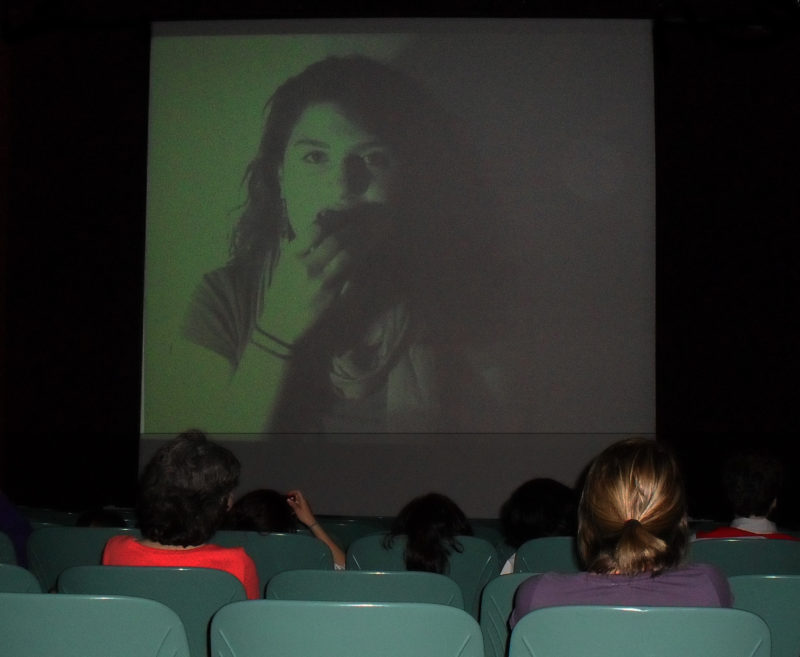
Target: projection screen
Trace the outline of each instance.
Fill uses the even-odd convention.
[[[333,466],[372,484],[375,468],[392,470],[391,482],[377,483],[387,506],[427,488],[452,487],[474,513],[490,513],[515,484],[538,474],[570,481],[600,447],[623,434],[653,435],[655,423],[655,170],[651,24],[644,20],[534,19],[308,20],[298,21],[157,23],[152,30],[142,401],[142,461],[166,438],[194,426],[233,446],[244,460],[244,485],[295,486],[298,478],[339,512],[388,512],[339,487]],[[481,481],[465,482],[480,469]]]

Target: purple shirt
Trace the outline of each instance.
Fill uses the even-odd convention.
[[[727,607],[732,606],[732,595],[727,578],[718,568],[706,563],[693,563],[665,571],[655,577],[648,573],[636,575],[607,575],[584,572],[568,574],[564,573],[547,573],[533,576],[522,583],[516,592],[513,611],[508,623],[512,628],[521,617],[533,610],[544,607],[568,605],[680,606]]]

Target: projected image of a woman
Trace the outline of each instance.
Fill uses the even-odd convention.
[[[189,341],[224,359],[229,370],[216,393],[199,402],[198,412],[216,413],[203,427],[212,431],[253,432],[475,431],[506,425],[510,419],[498,417],[503,400],[501,369],[490,348],[499,331],[494,277],[503,275],[493,262],[492,239],[497,232],[487,187],[476,173],[477,161],[461,139],[454,138],[453,124],[421,86],[404,73],[364,56],[347,56],[320,60],[280,86],[269,101],[267,119],[258,153],[246,171],[248,198],[234,232],[228,264],[204,276],[189,308],[183,333]]]

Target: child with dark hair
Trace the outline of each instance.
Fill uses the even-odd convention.
[[[412,500],[402,509],[394,520],[385,540],[385,545],[390,548],[396,536],[404,535],[407,539],[404,554],[405,564],[408,570],[447,573],[449,566],[449,556],[453,551],[460,552],[464,549],[458,541],[458,536],[472,535],[473,531],[469,522],[464,513],[452,499],[439,493],[429,493]]]
[[[286,495],[275,490],[263,488],[250,491],[235,501],[228,513],[223,525],[225,529],[253,531],[264,533],[294,533],[298,530],[297,519],[288,504]]]
[[[727,497],[731,505],[734,516],[730,526],[697,532],[696,539],[715,538],[764,538],[790,540],[800,540],[800,538],[779,532],[777,526],[769,517],[774,510],[783,485],[783,463],[768,451],[756,448],[740,449],[723,463],[722,483]]]
[[[232,505],[224,524],[225,528],[230,529],[263,532],[292,533],[297,531],[298,521],[307,527],[314,537],[324,542],[331,551],[335,568],[339,570],[345,568],[346,555],[316,519],[308,502],[300,490],[292,490],[285,494],[271,489],[258,489],[245,494]]]
[[[577,494],[573,489],[551,478],[534,478],[520,485],[502,505],[500,513],[501,524],[505,542],[509,546],[517,550],[526,541],[547,536],[575,536],[577,528]],[[516,554],[512,554],[502,569],[501,574],[513,573]]]
[[[140,481],[137,513],[142,539],[127,535],[113,536],[106,545],[102,561],[104,565],[204,567],[224,570],[236,576],[244,585],[248,598],[257,599],[261,595],[255,564],[242,548],[225,548],[208,542],[221,525],[231,504],[233,491],[238,483],[241,463],[229,450],[208,440],[201,431],[192,430],[181,434],[158,450],[144,469]]]

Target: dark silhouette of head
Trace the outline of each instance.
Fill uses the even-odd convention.
[[[724,462],[722,475],[723,487],[736,517],[767,517],[776,503],[782,489],[784,472],[782,462],[767,450],[756,448],[739,449]]]
[[[258,489],[249,492],[238,499],[230,509],[224,523],[224,528],[231,529],[253,531],[268,533],[294,533],[297,529],[297,521],[286,499],[286,495],[272,489]]]
[[[406,545],[404,555],[405,563],[408,570],[426,571],[440,573],[447,573],[450,554],[454,551],[461,552],[463,549],[456,537],[473,534],[471,526],[464,513],[452,499],[439,493],[429,493],[412,499],[400,512],[394,520],[387,538],[387,545],[391,545],[393,538],[403,534],[406,538]]]
[[[505,541],[510,547],[519,548],[525,541],[547,536],[575,536],[577,528],[577,515],[578,495],[573,489],[551,478],[534,478],[520,485],[501,506],[500,519]]]

